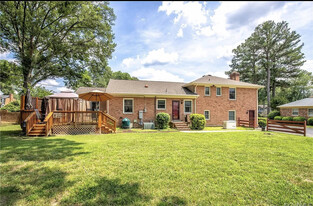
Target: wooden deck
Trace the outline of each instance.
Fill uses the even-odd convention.
[[[43,122],[40,121],[37,116],[35,111],[27,110],[21,110],[21,127],[25,126],[27,136],[47,136],[51,134],[83,134],[96,133],[100,134],[105,133],[115,133],[117,120],[113,117],[106,113],[101,111],[54,111],[49,113],[45,118]]]

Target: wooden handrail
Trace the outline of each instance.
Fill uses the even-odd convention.
[[[27,136],[33,127],[35,123],[36,124],[38,120],[35,112],[33,112],[25,119],[26,127],[26,134]]]
[[[53,125],[53,112],[51,112],[45,117],[44,122],[46,124],[45,127],[45,134],[47,137]]]

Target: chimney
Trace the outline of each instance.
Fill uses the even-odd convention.
[[[233,72],[230,74],[230,78],[231,80],[240,81],[240,74],[237,72]]]
[[[9,99],[11,103],[14,99],[13,94],[9,94]]]

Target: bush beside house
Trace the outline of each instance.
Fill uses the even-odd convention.
[[[158,113],[156,117],[156,121],[157,125],[156,124],[157,129],[167,129],[169,125],[170,119],[170,115],[167,113]]]
[[[313,125],[313,117],[311,118],[309,118],[307,122],[308,125]]]
[[[304,117],[298,116],[300,117],[295,117],[294,116],[293,121],[305,121],[307,119]]]
[[[205,116],[202,114],[191,114],[190,117],[191,125],[191,129],[194,130],[203,130],[205,126],[206,120],[205,121]]]
[[[275,115],[274,120],[282,120],[283,117],[281,116],[276,116]]]
[[[275,111],[271,111],[268,115],[268,118],[273,120],[276,116],[280,116],[280,112],[276,110],[273,110]]]
[[[293,121],[293,117],[287,116],[288,117],[283,117],[282,120],[287,121]]]

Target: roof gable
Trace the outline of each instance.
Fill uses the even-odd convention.
[[[309,98],[307,98],[300,100],[292,102],[279,106],[277,107],[281,108],[285,108],[296,107],[294,108],[301,107],[313,107],[313,98],[311,97]]]

